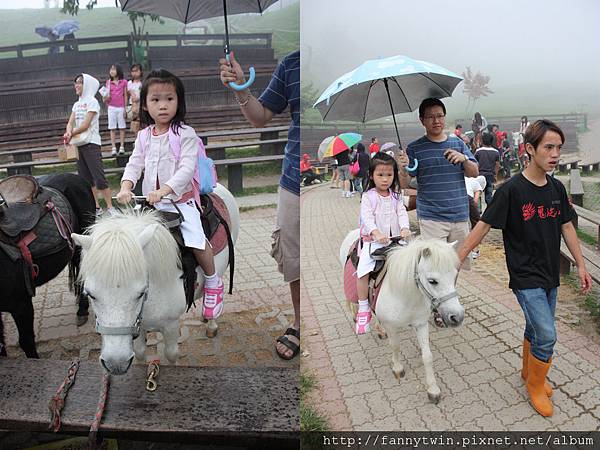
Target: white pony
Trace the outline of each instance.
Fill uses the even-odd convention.
[[[186,301],[182,278],[182,270],[178,246],[171,234],[162,224],[158,213],[152,211],[130,212],[104,218],[88,229],[88,235],[72,235],[76,244],[82,247],[80,277],[96,314],[96,329],[102,336],[101,364],[112,374],[124,374],[131,365],[134,355],[139,360],[145,360],[146,331],[160,331],[163,336],[166,357],[170,363],[175,363],[178,355],[179,320],[186,308]],[[239,232],[240,217],[238,207],[232,194],[219,183],[214,191],[223,201],[229,215],[232,243],[236,242]],[[229,264],[228,245],[215,256],[215,268],[221,276]],[[195,296],[201,302],[205,277],[203,271],[197,267],[198,285]],[[210,320],[207,327],[207,335],[211,337],[217,334],[217,324],[215,320]]]
[[[400,359],[400,329],[409,325],[415,328],[424,363],[428,397],[433,403],[438,403],[441,397],[441,392],[436,382],[432,363],[433,359],[429,343],[429,328],[428,321],[433,311],[437,311],[445,327],[458,327],[464,319],[464,308],[460,303],[455,287],[458,271],[458,258],[453,245],[437,239],[428,240],[417,238],[404,247],[397,248],[388,252],[386,264],[387,271],[381,285],[376,303],[375,314],[389,336],[392,352],[392,371],[398,380],[406,374]],[[346,237],[340,247],[340,260],[344,268],[347,263],[347,256],[352,244],[359,238],[359,230],[352,230]],[[347,278],[351,269],[344,272]]]
[[[157,212],[151,211],[118,214],[102,219],[88,229],[88,235],[72,235],[75,242],[82,247],[80,276],[84,286],[84,291],[89,297],[96,316],[96,331],[102,335],[101,363],[110,374],[120,375],[125,373],[131,365],[134,355],[139,359],[145,359],[146,332],[156,330],[162,333],[165,345],[165,355],[170,363],[175,363],[178,355],[179,319],[186,307],[179,250],[176,241],[162,224]]]

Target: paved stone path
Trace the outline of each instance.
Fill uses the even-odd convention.
[[[407,375],[399,382],[391,372],[391,352],[387,341],[378,339],[375,333],[359,336],[354,335],[352,318],[345,305],[340,264],[338,260],[339,247],[347,231],[357,226],[359,199],[341,199],[340,192],[323,185],[301,194],[301,235],[303,350],[301,369],[313,372],[320,384],[310,401],[330,419],[331,429],[338,430],[600,430],[600,345],[563,322],[558,322],[558,340],[549,379],[555,390],[554,397],[555,415],[547,419],[538,415],[528,403],[526,389],[520,377],[520,355],[524,322],[519,306],[508,288],[500,233],[492,231],[481,248],[482,255],[470,272],[461,272],[457,287],[467,314],[463,326],[457,329],[429,328],[436,377],[443,397],[437,406],[427,400],[422,361],[414,330],[406,329],[402,353]],[[559,300],[569,292],[570,288],[560,287]],[[412,224],[416,217],[410,212]]]
[[[284,282],[275,262],[269,255],[271,235],[276,219],[276,208],[266,207],[242,212],[240,233],[236,246],[234,295],[225,295],[225,313],[219,320],[219,332],[216,338],[208,339],[205,335],[205,324],[201,321],[201,307],[194,308],[183,317],[181,329],[179,365],[258,367],[299,367],[298,359],[288,362],[281,360],[274,351],[274,341],[293,320],[293,310],[288,286]],[[41,358],[70,359],[76,357],[84,359],[95,359],[99,356],[101,342],[100,337],[94,331],[94,318],[92,313],[87,324],[80,328],[76,328],[74,296],[67,289],[67,272],[65,271],[54,280],[39,288],[34,299],[35,315],[35,331]],[[17,344],[17,333],[11,316],[3,313],[9,355],[14,358],[24,356]],[[276,194],[263,194],[237,200],[240,206],[255,206],[276,203]],[[148,357],[162,354],[163,348],[160,333],[150,333]],[[228,276],[224,283],[228,287]]]

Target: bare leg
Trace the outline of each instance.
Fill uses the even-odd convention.
[[[198,263],[206,275],[209,276],[213,275],[215,273],[214,256],[213,251],[211,246],[207,243],[204,250],[192,249],[195,258]]]
[[[120,129],[120,147],[124,149],[124,145],[125,135],[126,129]]]
[[[111,196],[112,194],[110,188],[107,188],[100,191],[102,195],[105,200],[107,207],[108,208],[112,208],[112,201]]]
[[[438,403],[441,397],[441,392],[436,382],[433,367],[433,357],[430,349],[428,324],[426,321],[424,324],[420,324],[415,326],[418,342],[421,349],[425,371],[428,397],[430,401],[436,404]]]
[[[110,136],[112,148],[115,148],[116,146],[116,134],[114,129],[112,130],[110,130]]]
[[[368,297],[368,282],[369,274],[367,274],[362,277],[358,278],[357,279],[357,292],[359,300],[367,299]]]

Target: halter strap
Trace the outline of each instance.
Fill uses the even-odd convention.
[[[417,286],[422,293],[428,298],[431,303],[431,309],[433,312],[437,312],[438,308],[445,302],[450,299],[458,296],[457,290],[454,290],[444,296],[438,298],[434,296],[428,291],[419,278],[418,272],[415,268],[414,277]]]
[[[128,327],[115,327],[103,326],[99,324],[97,316],[96,318],[95,331],[100,334],[105,335],[132,335],[133,339],[136,339],[139,335],[142,321],[142,317],[144,305],[147,299],[148,293],[149,281],[146,285],[139,312],[133,325]]]

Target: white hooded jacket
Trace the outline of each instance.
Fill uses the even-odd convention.
[[[100,105],[95,96],[95,95],[99,88],[99,81],[90,75],[83,73],[83,89],[82,94],[77,102],[73,106],[72,110],[75,114],[75,124],[74,128],[79,127],[84,121],[88,112],[92,111],[96,113],[93,118],[89,126],[90,138],[90,143],[101,145],[101,137],[99,131],[99,125]]]

